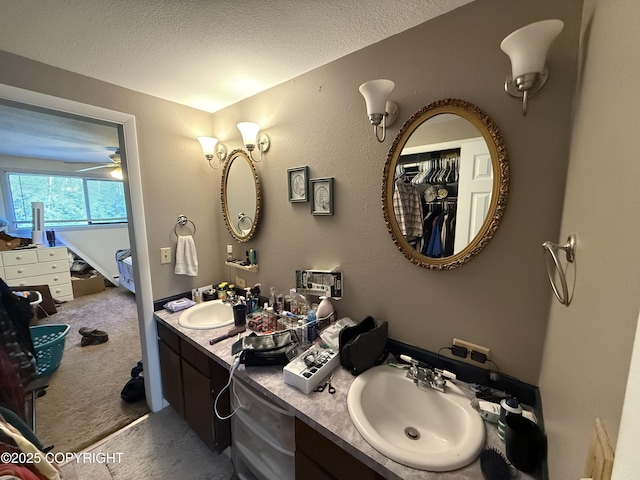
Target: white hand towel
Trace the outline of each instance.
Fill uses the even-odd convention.
[[[174,273],[179,275],[198,276],[198,262],[194,239],[191,235],[186,236],[178,236],[176,251],[175,266]]]

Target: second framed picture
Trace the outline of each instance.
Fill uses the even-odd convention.
[[[314,215],[333,215],[334,209],[333,186],[334,178],[329,177],[327,178],[318,178],[310,180],[311,213]]]
[[[303,166],[301,167],[287,169],[288,181],[288,196],[289,202],[308,202],[308,166]]]

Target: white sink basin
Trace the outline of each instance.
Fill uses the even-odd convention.
[[[223,303],[221,299],[198,304],[184,311],[178,319],[178,323],[185,328],[198,329],[211,329],[223,327],[234,323],[233,312],[231,305]]]
[[[420,389],[405,375],[407,371],[382,365],[367,370],[356,378],[349,390],[347,400],[349,413],[355,426],[369,444],[381,453],[397,462],[417,469],[435,471],[447,471],[464,467],[476,459],[485,444],[485,427],[480,415],[470,405],[470,401],[455,384],[447,382],[446,394],[432,389],[426,390]]]

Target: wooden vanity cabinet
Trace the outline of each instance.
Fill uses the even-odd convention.
[[[211,450],[220,453],[230,444],[230,421],[218,419],[214,412],[214,402],[217,395],[227,383],[229,373],[226,369],[161,323],[157,322],[160,363],[164,397]],[[229,393],[227,389],[221,396],[217,407],[223,416],[229,411]]]
[[[382,476],[317,431],[296,417],[295,422],[296,452],[295,457],[295,478],[307,480],[385,480]]]

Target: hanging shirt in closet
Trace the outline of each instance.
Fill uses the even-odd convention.
[[[400,178],[395,181],[395,187],[393,195],[393,206],[395,217],[401,232],[408,241],[423,236],[423,228],[422,221],[423,217],[422,208],[422,204],[418,188],[410,183],[406,183]]]

